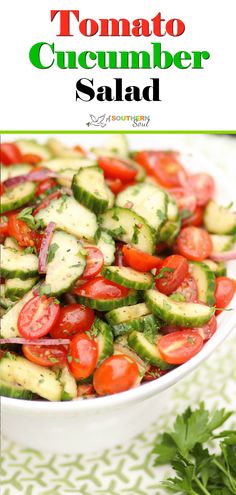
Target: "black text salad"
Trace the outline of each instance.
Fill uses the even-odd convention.
[[[227,277],[225,261],[235,258],[234,241],[236,230],[236,215],[230,208],[219,205],[214,199],[214,179],[206,173],[192,174],[183,167],[179,153],[168,151],[141,151],[129,153],[125,138],[120,135],[111,138],[104,148],[97,148],[88,153],[78,146],[72,149],[51,138],[45,145],[25,139],[1,145],[1,317],[1,336],[0,389],[3,396],[27,399],[43,399],[57,401],[108,395],[123,391],[157,378],[196,355],[217,329],[216,315],[230,303],[235,291],[235,281]]]

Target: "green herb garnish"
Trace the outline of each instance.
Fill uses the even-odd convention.
[[[170,273],[174,272],[174,269],[168,267],[165,267],[161,268],[161,269],[159,273],[156,277],[156,279],[160,279],[164,277],[164,274],[169,272]]]
[[[54,258],[56,252],[59,248],[59,245],[56,243],[54,243],[50,245],[47,257],[47,263],[50,263]]]
[[[216,410],[211,414],[206,410],[204,404],[200,404],[199,408],[195,410],[188,409],[181,415],[177,416],[174,426],[173,431],[162,434],[153,451],[156,456],[155,463],[156,466],[170,463],[177,475],[162,482],[161,486],[171,493],[180,493],[184,495],[227,495],[236,494],[236,430],[226,430],[217,435],[213,432],[222,425],[231,416],[232,412],[226,412],[225,409]],[[217,453],[209,451],[207,444],[209,442],[216,441],[218,448]]]

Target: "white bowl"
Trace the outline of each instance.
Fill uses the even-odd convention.
[[[96,451],[111,447],[124,442],[147,428],[158,416],[158,412],[164,409],[168,399],[169,388],[185,376],[190,373],[214,351],[224,340],[236,324],[236,312],[225,311],[218,318],[218,328],[216,333],[204,346],[200,353],[186,363],[175,369],[157,380],[119,394],[95,399],[56,403],[42,402],[33,402],[2,397],[2,433],[12,440],[29,447],[46,451],[61,453],[67,453]],[[191,161],[190,170],[197,171],[206,170],[214,176],[218,186],[218,198],[227,202],[234,197],[233,185],[228,184],[220,172],[201,156],[199,160]],[[63,136],[63,141],[68,143],[81,142],[88,146],[88,139],[101,143],[104,136],[78,136]],[[157,146],[157,136],[147,135],[142,136],[146,148]],[[140,147],[140,136],[131,136],[130,140],[134,149]],[[235,262],[230,262],[228,266],[230,275],[235,276]],[[236,301],[236,296],[231,304],[232,308]]]

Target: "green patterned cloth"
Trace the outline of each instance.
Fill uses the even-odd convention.
[[[151,452],[158,431],[169,429],[177,413],[189,405],[194,405],[203,400],[208,407],[224,406],[232,410],[236,410],[236,335],[234,330],[229,339],[203,364],[192,374],[174,386],[171,390],[171,399],[166,408],[153,426],[128,444],[119,446],[96,455],[63,455],[57,456],[19,447],[4,439],[2,449],[3,459],[1,473],[2,495],[64,495],[68,494],[91,495],[164,495],[159,486],[159,481],[169,474],[167,468],[154,468]],[[236,428],[236,416],[234,419]]]
[[[192,374],[174,386],[170,392],[170,401],[165,405],[165,409],[162,414],[149,430],[138,436],[129,443],[95,455],[46,455],[36,451],[22,448],[3,439],[2,448],[1,482],[2,488],[1,495],[64,495],[74,493],[81,495],[165,495],[160,489],[159,481],[169,474],[168,469],[164,468],[153,468],[153,457],[151,453],[157,433],[169,428],[178,412],[183,411],[188,405],[195,405],[200,401],[205,401],[208,408],[225,406],[229,409],[236,411],[236,335],[234,331],[224,344],[214,352],[212,356]],[[205,136],[186,136],[182,139],[192,148],[199,150],[210,158],[220,169],[224,168],[231,176],[233,181],[235,174],[235,143],[228,138],[209,138]],[[230,426],[236,426],[235,417]]]

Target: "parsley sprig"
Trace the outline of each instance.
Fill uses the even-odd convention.
[[[162,482],[162,486],[170,493],[179,493],[189,495],[227,495],[236,494],[236,430],[226,430],[217,435],[213,432],[222,425],[231,416],[232,412],[226,412],[225,409],[217,410],[210,415],[205,408],[204,404],[200,404],[199,408],[193,411],[190,407],[181,415],[177,416],[173,431],[163,434],[152,452],[156,455],[155,465],[159,465],[170,464],[175,471],[177,476],[166,480]],[[210,452],[206,444],[211,440],[217,441],[218,453]]]

